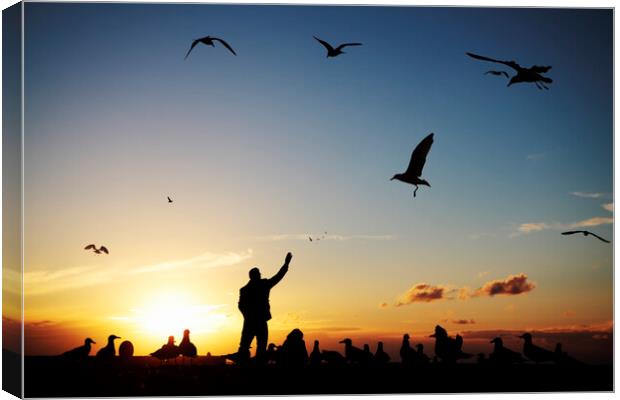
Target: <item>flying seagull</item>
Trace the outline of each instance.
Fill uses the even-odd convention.
[[[101,254],[102,252],[106,254],[110,254],[109,253],[108,249],[104,246],[100,246],[99,250],[94,244],[89,244],[83,249],[86,250],[91,250],[91,249],[97,254]]]
[[[507,72],[503,71],[490,70],[486,72],[485,71],[484,75],[490,74],[496,76],[504,75],[508,80],[509,78],[509,74],[508,76]]]
[[[417,186],[413,193],[415,198],[418,189],[418,185],[425,185],[430,187],[430,185],[427,181],[420,178],[423,168],[425,164],[427,155],[433,143],[433,139],[434,133],[431,133],[421,141],[413,151],[409,165],[406,171],[401,174],[396,174],[390,179],[394,181],[394,179]]]
[[[346,43],[342,44],[335,48],[333,48],[330,44],[325,41],[320,39],[315,36],[312,36],[327,49],[327,58],[331,57],[335,57],[346,52],[342,51],[343,47],[351,46],[360,46],[363,44],[361,43]]]
[[[167,197],[168,203],[172,203],[173,201],[168,195]]]
[[[191,46],[187,53],[185,57],[186,60],[190,53],[198,43],[202,43],[209,46],[215,47],[214,42],[214,41],[218,41],[219,42],[225,47],[234,55],[236,56],[236,53],[228,43],[221,39],[209,36],[207,36],[202,38],[196,39],[192,42]]]
[[[579,230],[577,231],[570,231],[562,232],[562,235],[571,235],[581,233],[585,236],[591,235],[602,241],[606,243],[610,243],[611,242],[591,232],[583,230]]]
[[[502,64],[514,69],[517,73],[510,80],[507,86],[517,83],[526,82],[535,83],[540,90],[543,88],[547,90],[549,89],[545,84],[551,84],[553,79],[540,75],[548,72],[553,67],[549,66],[541,66],[535,65],[529,68],[525,68],[521,66],[514,61],[503,61],[467,52],[466,54],[471,57],[478,60],[493,62]]]

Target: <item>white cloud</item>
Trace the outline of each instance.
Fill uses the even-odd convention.
[[[525,234],[528,234],[545,230],[560,230],[591,227],[609,224],[613,224],[613,217],[592,217],[584,220],[571,223],[556,223],[534,222],[520,224],[517,229],[517,232],[513,232],[509,237],[514,237]]]
[[[586,198],[599,198],[604,196],[604,193],[598,192],[571,192],[570,194],[577,197]]]
[[[612,212],[614,211],[614,203],[606,203],[601,206],[606,210]]]

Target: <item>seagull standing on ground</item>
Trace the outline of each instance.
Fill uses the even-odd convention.
[[[606,243],[610,243],[611,242],[591,232],[583,230],[579,230],[577,231],[570,231],[562,232],[562,235],[569,235],[578,234],[580,233],[584,235],[585,236],[591,235],[602,241]]]
[[[529,68],[525,68],[521,66],[514,61],[503,61],[467,52],[466,54],[471,57],[478,60],[486,61],[503,64],[515,70],[516,74],[510,80],[507,86],[511,86],[512,84],[524,82],[535,83],[538,89],[542,90],[543,88],[547,90],[550,89],[544,84],[551,84],[553,79],[540,75],[548,72],[553,67],[549,66],[541,66],[535,65]]]
[[[346,43],[342,44],[335,48],[325,41],[320,39],[315,36],[313,36],[315,39],[325,47],[327,51],[327,55],[326,56],[327,58],[331,57],[335,57],[341,54],[345,54],[345,52],[341,50],[345,47],[350,46],[360,46],[363,44],[361,43]]]
[[[102,252],[106,254],[110,254],[109,253],[108,249],[104,246],[100,246],[99,250],[94,244],[89,244],[83,249],[86,250],[91,250],[91,249],[97,254],[101,254]]]
[[[430,187],[430,185],[427,181],[420,178],[425,164],[427,155],[433,143],[434,134],[431,133],[419,143],[413,151],[409,165],[407,169],[404,173],[394,175],[391,179],[392,180],[396,179],[409,184],[415,185],[414,198],[418,189],[418,185],[425,185]]]
[[[202,38],[196,39],[192,42],[191,46],[186,55],[185,58],[186,59],[197,44],[202,43],[209,46],[214,47],[215,47],[214,41],[218,41],[219,42],[225,47],[234,55],[236,56],[236,53],[228,43],[221,39],[209,36],[207,36]]]
[[[115,339],[119,339],[121,338],[115,335],[110,335],[108,338],[107,345],[99,350],[96,354],[96,357],[100,359],[111,359],[115,357],[116,353],[116,351],[114,345],[114,341]]]
[[[86,338],[83,346],[80,346],[68,351],[64,352],[62,356],[73,359],[82,359],[87,358],[91,350],[91,344],[95,344],[97,343],[90,338]]]

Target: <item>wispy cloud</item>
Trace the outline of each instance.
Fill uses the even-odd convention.
[[[456,319],[458,320],[454,320],[450,321],[454,324],[461,325],[475,324],[476,323],[475,320],[471,319]]]
[[[570,192],[570,194],[577,197],[586,198],[599,198],[603,197],[606,193],[598,192],[581,192],[578,191],[574,192]]]
[[[582,228],[591,227],[609,224],[613,224],[614,221],[612,217],[594,217],[571,223],[559,223],[533,222],[523,223],[518,226],[516,232],[511,233],[509,237],[514,237],[544,230],[560,230]]]
[[[221,254],[207,252],[194,257],[164,262],[155,264],[125,268],[117,267],[102,269],[91,266],[77,267],[72,267],[51,271],[42,270],[26,272],[24,276],[24,295],[42,295],[64,290],[82,288],[106,283],[112,280],[117,280],[124,276],[172,270],[183,268],[199,267],[203,269],[229,266],[237,264],[252,257],[252,248],[243,252],[237,253],[230,252]]]
[[[256,239],[263,241],[293,241],[298,240],[308,241],[310,237],[315,238],[320,238],[320,240],[340,241],[361,240],[377,240],[381,241],[388,240],[394,240],[396,236],[387,234],[385,235],[345,235],[333,234],[311,233],[303,233],[299,234],[276,234],[256,237]]]
[[[536,153],[528,154],[526,157],[527,160],[540,160],[546,157],[546,153],[542,152],[539,153]]]
[[[606,203],[601,206],[606,210],[612,212],[614,211],[614,203]]]

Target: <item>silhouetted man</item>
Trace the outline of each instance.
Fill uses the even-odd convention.
[[[284,264],[280,269],[276,275],[269,279],[261,279],[260,271],[257,267],[253,268],[249,271],[250,280],[245,286],[240,289],[240,294],[238,306],[244,317],[244,321],[238,353],[240,361],[244,362],[248,360],[250,356],[250,345],[255,336],[257,341],[256,358],[259,362],[263,362],[268,340],[268,328],[267,321],[271,319],[269,299],[270,290],[284,277],[288,270],[289,264],[293,255],[289,252],[286,256]]]

